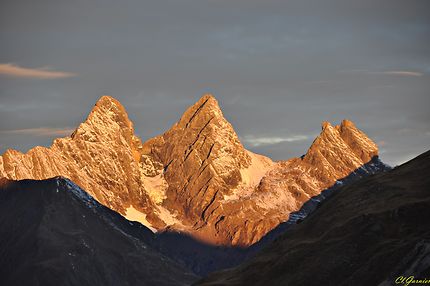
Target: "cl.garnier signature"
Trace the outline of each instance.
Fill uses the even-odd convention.
[[[395,283],[398,284],[402,284],[406,286],[410,285],[411,284],[430,284],[430,279],[426,278],[419,278],[421,279],[416,278],[413,276],[403,277],[405,276],[400,276],[395,279]]]

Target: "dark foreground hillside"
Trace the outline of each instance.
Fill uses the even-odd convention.
[[[188,285],[197,278],[181,266],[153,249],[150,245],[153,235],[147,228],[138,223],[130,222],[115,212],[99,204],[70,181],[60,178],[41,181],[28,180],[16,181],[0,180],[0,284],[4,286],[11,285],[159,285]]]
[[[395,279],[400,276],[408,277],[413,276],[417,279],[430,279],[430,150],[414,159],[386,173],[378,174],[345,187],[324,203],[307,219],[292,228],[250,261],[235,268],[214,273],[197,283],[197,285],[292,285],[298,286],[327,285],[395,285]]]

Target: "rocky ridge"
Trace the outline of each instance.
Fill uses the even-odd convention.
[[[145,225],[150,218],[154,224],[165,225],[154,214],[156,198],[153,194],[153,186],[146,182],[151,179],[157,167],[140,155],[142,145],[140,139],[134,135],[133,124],[129,119],[124,107],[114,98],[104,95],[96,104],[85,121],[68,137],[55,139],[51,147],[47,148],[38,146],[30,150],[25,154],[15,150],[8,149],[0,159],[0,177],[18,180],[23,179],[45,179],[57,176],[63,176],[70,179],[86,190],[102,204],[126,216],[128,210],[136,210],[151,217],[141,216],[140,219]]]
[[[1,246],[0,267],[1,285],[143,285],[189,285],[198,278],[183,266],[162,254],[154,246],[154,234],[140,223],[128,221],[116,212],[100,204],[71,181],[60,177],[43,180],[29,180],[13,181],[0,178],[0,242]]]
[[[194,285],[304,285],[308,286],[327,285],[345,286],[358,285],[377,285],[381,286],[400,285],[398,277],[414,277],[417,281],[430,275],[430,208],[430,178],[428,174],[430,170],[430,150],[410,161],[387,172],[376,174],[344,186],[301,223],[293,226],[250,260],[236,267],[213,273]]]
[[[25,154],[14,150],[7,150],[0,159],[0,176],[12,179],[44,179],[56,176],[63,176],[72,180],[103,204],[129,218],[141,222],[155,231],[173,230],[185,232],[200,240],[215,244],[247,246],[254,243],[279,224],[287,220],[292,212],[299,210],[303,203],[378,156],[378,147],[350,121],[344,120],[338,127],[323,122],[322,131],[304,156],[286,161],[274,162],[268,158],[251,152],[245,149],[231,125],[224,117],[216,99],[210,95],[205,95],[185,112],[183,116],[165,133],[142,143],[134,133],[133,126],[123,106],[112,97],[104,96],[98,101],[85,122],[80,125],[71,136],[54,140],[51,148],[35,147]],[[379,170],[374,167],[369,173]]]

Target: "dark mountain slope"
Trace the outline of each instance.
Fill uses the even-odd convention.
[[[215,273],[196,284],[199,285],[383,285],[392,285],[398,276],[414,276],[418,278],[430,278],[430,150],[407,163],[388,172],[372,176],[346,186],[326,201],[304,221],[292,228],[250,261],[235,268]]]
[[[149,285],[187,285],[195,280],[195,276],[151,247],[153,233],[139,223],[129,222],[117,213],[101,205],[70,181],[61,177],[42,181],[27,180],[16,181],[0,180],[0,285]]]

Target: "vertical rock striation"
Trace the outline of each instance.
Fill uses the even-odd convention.
[[[344,120],[338,127],[324,121],[321,132],[304,156],[274,163],[270,158],[255,154],[245,149],[231,125],[224,117],[216,99],[210,95],[205,95],[187,110],[180,119],[166,132],[143,143],[134,133],[133,126],[123,106],[112,97],[104,96],[98,101],[85,122],[80,125],[70,137],[55,139],[51,148],[35,147],[25,154],[14,150],[7,150],[0,159],[0,176],[12,179],[44,179],[56,176],[63,176],[72,180],[88,192],[101,203],[131,219],[137,220],[156,231],[170,230],[186,232],[198,239],[215,244],[248,246],[256,242],[268,232],[289,218],[290,214],[300,209],[306,201],[376,158],[378,154],[378,147],[350,121]],[[376,166],[365,173],[377,171],[380,166]]]
[[[104,95],[96,104],[86,120],[68,137],[55,139],[50,148],[36,147],[30,150],[26,154],[13,150],[7,150],[2,157],[3,164],[0,169],[0,176],[15,180],[26,179],[45,179],[57,176],[63,176],[70,179],[86,190],[101,203],[122,214],[127,216],[127,209],[131,206],[143,213],[149,215],[156,225],[164,226],[155,215],[151,216],[156,208],[150,195],[149,186],[145,187],[145,178],[157,173],[155,169],[149,162],[145,163],[140,154],[142,145],[140,139],[134,135],[133,126],[123,106],[114,98]],[[145,168],[141,168],[144,163]]]

